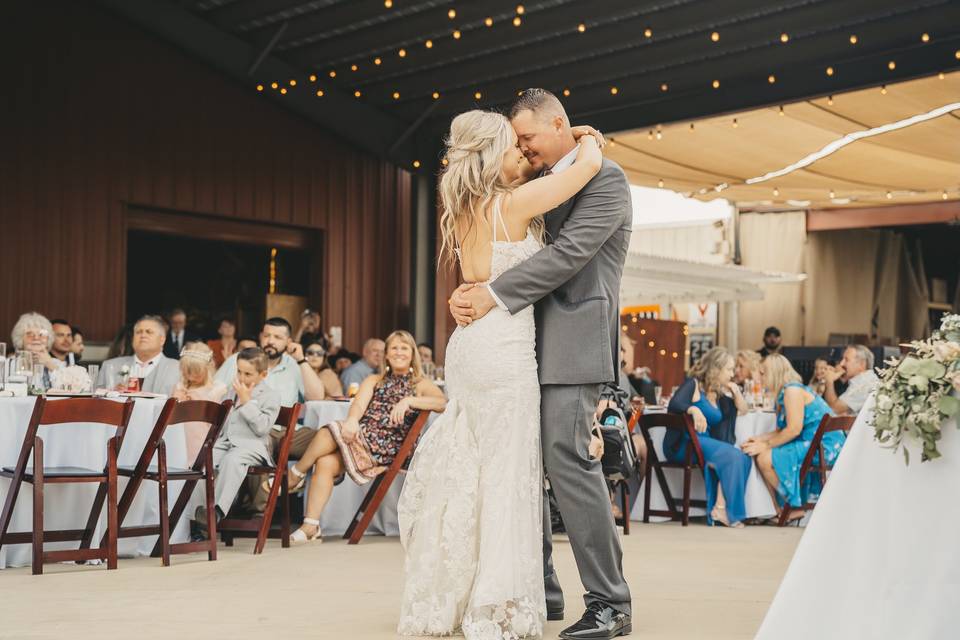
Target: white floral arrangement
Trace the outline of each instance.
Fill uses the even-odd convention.
[[[73,365],[54,370],[51,374],[51,388],[58,391],[79,392],[89,392],[92,388],[91,380],[86,369],[80,366]]]
[[[888,368],[879,372],[880,383],[876,393],[876,404],[873,424],[876,441],[896,452],[906,441],[922,446],[921,463],[941,457],[938,447],[943,423],[960,412],[960,400],[956,396],[960,391],[960,315],[944,315],[940,328],[928,339],[909,343],[912,352],[900,359],[889,359]],[[909,450],[903,446],[905,462],[909,464]]]

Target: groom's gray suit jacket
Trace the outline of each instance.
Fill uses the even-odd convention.
[[[599,173],[575,196],[546,215],[545,220],[548,245],[534,256],[498,277],[490,287],[512,314],[536,302],[537,352],[540,381],[542,385],[557,384],[566,385],[611,382],[618,380],[619,362],[619,290],[632,227],[632,209],[629,185],[621,168],[613,161],[604,159]]]

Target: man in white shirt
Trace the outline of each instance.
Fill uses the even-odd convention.
[[[375,338],[370,338],[365,343],[363,348],[362,359],[353,364],[341,373],[341,382],[345,392],[349,392],[350,385],[354,383],[358,385],[367,377],[378,372],[384,356],[385,348],[385,341]]]
[[[873,370],[874,364],[874,357],[872,352],[866,347],[862,345],[850,345],[845,349],[843,359],[838,367],[827,370],[824,398],[837,415],[857,415],[869,396],[880,382]],[[838,397],[835,390],[834,382],[841,378],[848,383],[847,389]]]
[[[140,318],[134,326],[133,337],[134,355],[115,358],[105,361],[100,370],[97,387],[102,388],[109,386],[116,388],[122,381],[124,366],[128,376],[141,378],[141,391],[170,395],[180,377],[179,365],[177,361],[164,356],[162,352],[166,337],[163,321],[159,316],[148,315]]]

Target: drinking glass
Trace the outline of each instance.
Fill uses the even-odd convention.
[[[435,380],[439,383],[444,383],[444,367],[440,366],[436,366],[434,370]]]
[[[32,355],[29,351],[21,350],[16,352],[16,356],[15,367],[16,375],[20,376],[25,380],[29,381],[33,373],[33,360]]]
[[[663,403],[663,387],[660,385],[655,385],[655,395],[656,405],[660,407]]]
[[[33,366],[32,373],[30,378],[29,391],[30,395],[42,395],[46,389],[44,378],[44,373],[45,369],[44,365],[38,363]]]
[[[88,375],[90,379],[90,387],[89,391],[92,393],[96,391],[97,382],[100,366],[95,364],[90,364],[87,368]]]

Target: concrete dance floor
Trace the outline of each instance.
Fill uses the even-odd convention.
[[[175,556],[171,568],[163,568],[155,558],[121,559],[118,571],[71,565],[46,565],[44,576],[32,576],[28,567],[0,571],[0,638],[14,640],[144,638],[319,639],[393,640],[400,595],[402,557],[398,538],[367,537],[359,546],[349,547],[340,539],[284,550],[272,540],[262,556],[253,557],[251,541],[239,541],[232,550],[221,546],[219,561],[206,563],[205,555]],[[634,599],[634,639],[752,639],[801,536],[800,528],[749,527],[745,530],[711,529],[697,523],[682,529],[678,524],[634,524],[632,534],[624,538],[624,566]],[[567,621],[548,624],[544,638],[553,638],[582,614],[581,589],[569,543],[561,536],[555,543],[556,563],[567,597]]]

